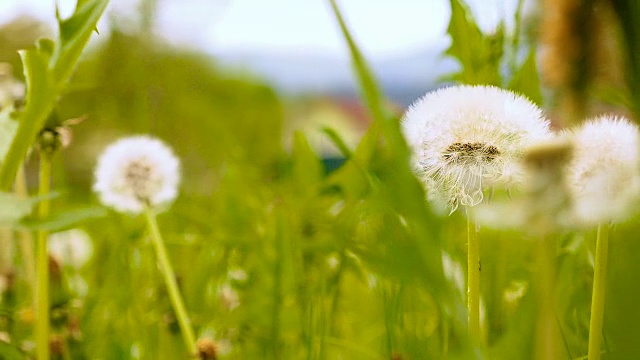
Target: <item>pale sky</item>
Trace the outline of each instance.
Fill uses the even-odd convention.
[[[171,42],[211,53],[253,51],[261,49],[282,52],[300,51],[313,52],[340,57],[347,57],[344,43],[326,0],[159,0],[157,30]],[[367,55],[378,58],[416,50],[429,44],[447,42],[445,35],[449,16],[449,0],[337,0],[357,41]],[[0,0],[0,22],[5,22],[15,15],[27,12],[54,25],[55,21],[54,12],[55,0]],[[513,12],[517,0],[474,0],[469,2],[479,23],[485,30],[494,27],[502,16]],[[129,0],[112,0],[108,10],[109,16],[117,19],[135,16],[137,7]],[[70,12],[76,2],[68,0],[58,0],[63,14]],[[103,31],[109,26],[106,15],[98,26]]]

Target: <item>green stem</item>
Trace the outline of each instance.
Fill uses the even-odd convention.
[[[50,318],[49,313],[49,264],[47,242],[48,232],[44,230],[39,230],[37,234],[37,268],[36,289],[37,301],[36,344],[37,360],[47,360],[50,358],[49,349],[49,322]],[[39,216],[42,220],[47,217],[49,213],[50,203],[48,196],[50,192],[51,162],[51,154],[43,150],[40,154],[39,187],[39,192],[38,194],[41,199],[39,206]]]
[[[588,360],[599,360],[601,356],[601,350],[602,332],[605,298],[606,276],[608,252],[609,232],[609,224],[600,224],[598,227],[596,243],[595,264],[592,295],[591,314],[589,336]]]
[[[23,264],[26,278],[31,290],[33,302],[32,307],[37,303],[36,290],[36,275],[35,271],[36,267],[36,262],[34,256],[32,232],[25,230],[19,230],[20,245],[23,259]],[[20,198],[28,198],[28,192],[24,167],[24,165],[19,167],[15,183],[15,192]]]
[[[148,205],[145,209],[145,215],[151,234],[151,238],[157,255],[159,266],[165,282],[173,309],[177,317],[183,339],[190,354],[195,355],[197,351],[195,337],[183,300],[180,294],[176,280],[174,271],[171,265],[153,210]]]
[[[468,247],[467,253],[468,257],[468,316],[469,334],[471,338],[478,343],[481,343],[480,316],[480,250],[478,234],[475,222],[471,218],[467,210],[467,225]]]
[[[553,236],[544,236],[540,239],[538,260],[539,284],[539,309],[537,329],[536,359],[545,360],[551,360],[556,359],[558,355],[557,348],[557,326],[554,313],[555,265],[555,256],[556,250]]]
[[[276,221],[275,237],[276,257],[273,270],[274,285],[273,290],[273,301],[271,317],[271,345],[274,359],[280,358],[281,309],[283,297],[283,265],[285,248],[284,219],[281,212],[279,213],[275,221]],[[320,307],[322,313],[324,313],[323,307]]]

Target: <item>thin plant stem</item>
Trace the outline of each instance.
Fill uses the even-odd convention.
[[[468,259],[468,274],[467,289],[468,297],[467,301],[468,309],[468,318],[469,334],[471,338],[478,343],[481,343],[480,316],[480,250],[478,233],[475,221],[474,222],[467,210],[467,225],[468,249],[467,253]]]
[[[538,263],[539,281],[539,309],[536,339],[536,359],[543,360],[551,360],[556,359],[558,355],[557,334],[557,328],[556,319],[554,315],[555,283],[555,244],[553,236],[541,236],[539,247]]]
[[[276,261],[273,270],[274,283],[273,294],[273,301],[271,317],[271,329],[270,333],[272,350],[274,359],[280,358],[279,354],[280,346],[280,335],[281,309],[283,297],[282,293],[283,289],[283,283],[282,279],[283,273],[283,261],[285,241],[284,234],[284,225],[282,215],[278,214],[276,221],[275,237],[276,255]],[[321,308],[323,314],[325,310]]]
[[[36,293],[37,299],[36,304],[37,310],[36,333],[36,351],[38,360],[47,360],[50,358],[49,339],[50,323],[49,308],[49,264],[47,242],[48,232],[40,229],[37,233],[37,262]],[[39,205],[39,216],[42,220],[48,216],[50,207],[50,200],[47,198],[50,192],[51,180],[51,154],[43,150],[40,154],[39,185],[39,190],[38,194],[41,198]]]
[[[36,278],[35,267],[36,269],[32,233],[26,230],[20,230],[19,233],[20,245],[23,261],[23,265],[27,282],[31,287],[33,302],[33,307],[37,303],[36,292]],[[24,165],[21,165],[18,170],[15,183],[15,192],[19,197],[24,198],[28,197],[28,192],[24,167]]]
[[[601,352],[602,332],[604,309],[606,285],[609,233],[609,224],[600,224],[597,231],[594,275],[592,295],[591,312],[589,335],[588,360],[599,360],[601,357]]]
[[[182,297],[179,291],[174,272],[172,267],[157,223],[155,214],[151,208],[147,206],[145,209],[145,215],[151,235],[151,239],[155,249],[159,266],[165,282],[173,309],[177,317],[183,339],[190,354],[195,355],[197,351],[195,337],[190,320],[187,313]]]

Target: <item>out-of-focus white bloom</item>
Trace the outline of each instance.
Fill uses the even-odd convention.
[[[491,86],[455,86],[430,92],[409,107],[402,121],[402,130],[413,153],[412,166],[426,186],[430,199],[448,205],[453,212],[459,205],[474,206],[483,201],[483,191],[494,186],[507,187],[519,184],[522,180],[523,170],[519,162],[524,148],[536,142],[550,137],[549,122],[544,118],[540,109],[527,99],[514,93]]]
[[[576,218],[582,225],[592,225],[604,222],[615,221],[621,221],[630,216],[639,198],[640,182],[639,178],[640,174],[639,135],[637,127],[624,118],[607,116],[602,116],[587,122],[573,132],[574,150],[574,155],[570,164],[568,176],[572,187]]]
[[[170,149],[164,143],[159,140],[145,136],[136,136],[119,140],[108,147],[100,157],[95,173],[95,183],[93,189],[98,193],[102,203],[122,212],[141,213],[147,205],[154,207],[173,201],[177,195],[177,188],[180,180],[179,161]]]
[[[531,233],[539,235],[567,227],[573,223],[572,201],[566,174],[568,165],[572,157],[573,145],[567,138],[566,134],[560,134],[552,139],[538,142],[525,150],[522,161],[525,167],[524,196],[519,198],[511,199],[507,202],[495,201],[473,208],[473,218],[484,226],[502,229],[527,229]]]
[[[84,231],[80,229],[72,229],[52,234],[48,238],[47,246],[50,253],[53,256],[64,265],[69,265],[75,268],[80,268],[86,264],[93,254],[93,244],[89,235]]]
[[[240,302],[238,293],[230,284],[224,283],[218,290],[218,295],[220,300],[223,307],[229,311],[233,310],[239,306]]]

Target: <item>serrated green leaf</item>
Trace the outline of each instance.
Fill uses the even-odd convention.
[[[27,86],[26,105],[20,116],[18,128],[0,169],[0,190],[9,190],[12,184],[17,170],[33,141],[43,125],[47,117],[52,110],[54,105],[56,92],[51,80],[48,70],[49,57],[37,49],[30,49],[19,52],[22,58]]]
[[[53,53],[55,49],[55,42],[50,39],[45,38],[41,38],[37,40],[37,45],[36,47],[41,54],[46,58],[50,58]]]
[[[79,57],[109,0],[95,0],[83,2],[77,6],[74,14],[68,19],[59,22],[60,38],[55,44],[51,40],[39,39],[37,48],[26,50],[20,52],[22,59],[27,87],[26,105],[20,117],[19,126],[0,169],[0,190],[8,191],[13,183],[15,175],[29,148],[44,125],[65,85]]]
[[[499,64],[502,53],[502,46],[504,42],[504,26],[499,26],[495,34],[491,36],[485,36],[476,23],[468,7],[459,0],[450,0],[451,16],[447,32],[451,37],[451,45],[444,53],[460,61],[461,68],[460,72],[453,75],[453,78],[467,84],[484,84],[501,86],[501,79],[499,69]]]
[[[542,105],[543,98],[540,89],[540,81],[537,69],[535,51],[536,50],[532,49],[518,71],[515,73],[508,86],[509,89],[526,96],[532,101],[538,105]]]
[[[108,0],[96,0],[79,3],[73,15],[69,18],[59,22],[60,41],[56,44],[56,48],[52,58],[51,68],[53,69],[53,75],[56,81],[63,82],[67,80],[76,64],[78,59],[96,26],[96,25],[108,3]]]

